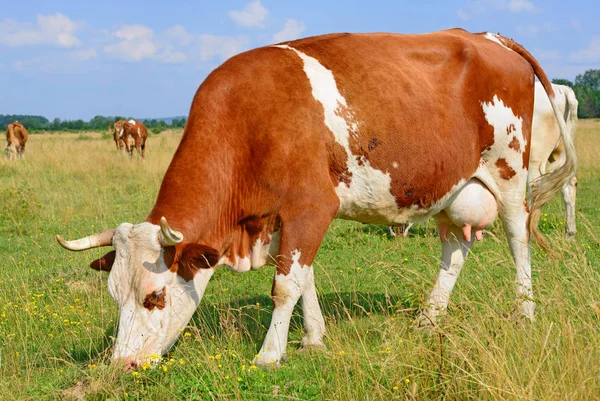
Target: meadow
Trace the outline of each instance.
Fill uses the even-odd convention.
[[[117,152],[111,137],[99,133],[31,135],[23,161],[0,160],[0,334],[0,399],[37,400],[221,400],[315,400],[599,400],[600,394],[600,120],[582,120],[576,138],[579,159],[577,213],[578,232],[575,241],[565,240],[562,203],[559,195],[545,208],[541,226],[554,251],[552,257],[538,248],[532,248],[533,283],[537,306],[535,323],[518,322],[510,317],[514,307],[514,266],[498,220],[481,243],[475,244],[451,299],[448,315],[432,330],[417,330],[414,321],[438,273],[441,248],[433,222],[415,227],[407,239],[389,238],[384,227],[335,220],[328,232],[315,262],[317,290],[327,324],[326,351],[299,352],[303,321],[297,308],[290,330],[289,361],[279,369],[258,369],[251,364],[270,323],[272,301],[270,295],[273,266],[240,275],[218,267],[198,310],[176,344],[156,368],[144,367],[126,374],[109,363],[119,309],[106,291],[106,274],[89,269],[88,263],[106,253],[104,248],[75,253],[59,248],[54,235],[59,234],[70,240],[126,222],[143,222],[152,207],[163,175],[181,136],[181,131],[149,136],[145,161]]]

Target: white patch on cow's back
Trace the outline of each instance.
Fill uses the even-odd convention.
[[[527,175],[527,169],[523,167],[523,153],[525,152],[526,142],[523,135],[523,122],[522,118],[515,115],[510,107],[508,107],[496,94],[491,102],[481,102],[482,107],[485,117],[488,122],[494,129],[494,142],[491,147],[483,151],[481,156],[483,167],[490,172],[491,176],[496,180],[501,180],[496,163],[501,159],[505,160],[509,167],[516,173],[515,177],[523,174]],[[519,146],[518,150],[508,146],[515,138],[518,142]]]
[[[135,125],[136,123],[136,121],[132,119],[128,121],[129,123]]]
[[[508,50],[512,51],[513,50],[504,45],[497,35],[489,32],[488,31],[485,35],[485,38],[492,41],[497,43]]]
[[[350,135],[357,135],[360,128],[360,123],[338,89],[333,73],[322,65],[319,61],[287,45],[277,45],[276,47],[293,51],[301,58],[304,64],[303,68],[310,82],[313,96],[324,107],[324,123],[332,133],[336,142],[345,149],[347,157],[347,169],[351,173],[350,184],[340,182],[336,189],[337,194],[340,200],[340,207],[336,217],[376,223],[399,223],[404,222],[412,209],[399,210],[394,197],[391,192],[391,177],[389,173],[378,170],[371,166],[369,160],[353,155],[350,148]]]

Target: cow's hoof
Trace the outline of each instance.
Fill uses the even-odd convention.
[[[275,355],[263,354],[258,354],[253,360],[253,364],[262,369],[277,369],[281,368],[281,361],[286,362],[288,358],[287,359],[287,354],[283,354],[279,359]]]
[[[511,319],[515,322],[519,323],[525,326],[534,323],[535,319],[533,311],[535,307],[535,303],[531,302],[526,302],[529,304],[534,304],[532,305],[522,305],[519,307],[515,308],[511,314]]]
[[[416,325],[417,329],[427,330],[436,327],[440,318],[439,313],[435,313],[430,310],[423,310],[419,315],[416,320]]]
[[[304,338],[303,338],[301,347],[299,349],[300,352],[315,351],[326,351],[327,349],[325,345],[324,345],[322,341],[309,341],[308,339]]]

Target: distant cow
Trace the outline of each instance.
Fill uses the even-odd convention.
[[[537,178],[546,173],[554,170],[564,164],[566,157],[564,145],[560,137],[560,130],[547,94],[540,82],[536,82],[530,158],[530,163],[528,179],[529,183],[534,183]],[[567,129],[566,134],[574,141],[577,123],[577,112],[578,102],[572,89],[567,86],[551,84],[556,95],[555,102],[566,122]],[[574,174],[569,181],[562,188],[563,201],[565,208],[565,232],[568,238],[574,236],[576,232],[576,225],[575,210],[577,181]],[[413,223],[388,228],[389,235],[394,237],[398,234],[406,237]]]
[[[536,179],[542,175],[555,170],[565,163],[566,156],[564,144],[560,136],[560,130],[555,118],[550,101],[541,83],[537,82],[535,88],[535,97],[529,175],[529,181],[532,185],[536,184]],[[566,134],[573,142],[575,137],[577,122],[577,114],[578,102],[572,89],[567,86],[553,84],[553,89],[556,95],[555,102],[565,119],[567,130]],[[577,180],[574,174],[562,188],[562,193],[566,216],[565,232],[568,238],[576,235],[576,222],[575,211]]]
[[[563,137],[566,162],[534,188],[530,207],[527,201],[527,182],[536,74],[554,103],[553,88],[537,61],[515,41],[491,33],[473,34],[457,29],[421,35],[371,34],[334,34],[312,37],[251,50],[232,57],[207,77],[195,94],[184,133],[163,180],[154,206],[144,223],[126,224],[72,242],[57,238],[62,246],[73,251],[112,245],[115,249],[91,264],[94,269],[109,271],[108,290],[120,307],[120,319],[113,357],[130,369],[169,349],[195,312],[217,265],[223,264],[240,273],[272,263],[276,266],[271,295],[275,304],[271,323],[254,363],[261,365],[277,365],[285,358],[290,320],[296,303],[302,297],[305,333],[302,345],[322,347],[325,327],[316,292],[313,262],[326,231],[334,218],[389,225],[436,217],[442,242],[440,274],[419,321],[432,322],[444,311],[474,238],[500,214],[516,267],[516,295],[520,313],[528,319],[535,317],[530,260],[530,236],[544,245],[544,239],[537,226],[542,205],[574,174],[575,160],[571,138],[564,135],[565,121],[554,106]]]
[[[119,120],[114,123],[114,140],[118,150],[119,150],[124,148],[131,156],[135,147],[142,158],[145,158],[145,146],[148,134],[147,129],[142,122],[131,119],[130,121],[123,120]]]
[[[15,121],[12,123],[8,124],[6,134],[7,144],[5,148],[5,153],[6,157],[10,160],[14,159],[17,157],[23,159],[24,157],[25,146],[28,139],[28,133],[24,126],[19,121]]]

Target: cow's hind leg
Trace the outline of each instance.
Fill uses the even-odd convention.
[[[449,227],[440,229],[448,232],[445,235],[445,240],[442,244],[442,260],[438,277],[433,289],[427,299],[425,307],[418,319],[419,326],[423,326],[434,325],[438,317],[446,311],[450,296],[462,269],[469,250],[475,238],[471,237],[468,241],[464,239],[463,229],[455,225]]]
[[[510,249],[516,266],[516,293],[517,303],[521,315],[533,321],[535,305],[533,298],[531,271],[531,256],[530,237],[527,227],[528,213],[524,190],[520,196],[513,196],[511,201],[503,205],[500,215],[509,244]]]
[[[285,355],[287,345],[289,326],[294,307],[301,296],[304,296],[303,304],[307,334],[307,341],[316,345],[320,344],[324,329],[324,325],[314,287],[314,273],[312,264],[324,235],[338,208],[337,198],[334,193],[330,201],[319,204],[309,204],[296,209],[301,211],[290,216],[280,215],[282,225],[281,232],[280,255],[278,259],[272,290],[272,296],[274,307],[271,323],[260,351],[253,361],[259,366],[278,365]]]
[[[477,179],[471,179],[450,199],[450,203],[445,209],[435,216],[437,221],[440,238],[442,242],[442,261],[439,275],[433,290],[429,296],[424,310],[419,319],[419,325],[425,325],[434,324],[437,317],[446,310],[450,296],[464,263],[466,257],[474,239],[482,240],[484,228],[492,224],[496,217],[498,212],[496,199],[483,183]]]
[[[562,188],[562,193],[566,216],[566,223],[565,232],[566,236],[570,238],[575,236],[576,232],[576,221],[575,212],[577,183],[577,179],[573,176]]]

